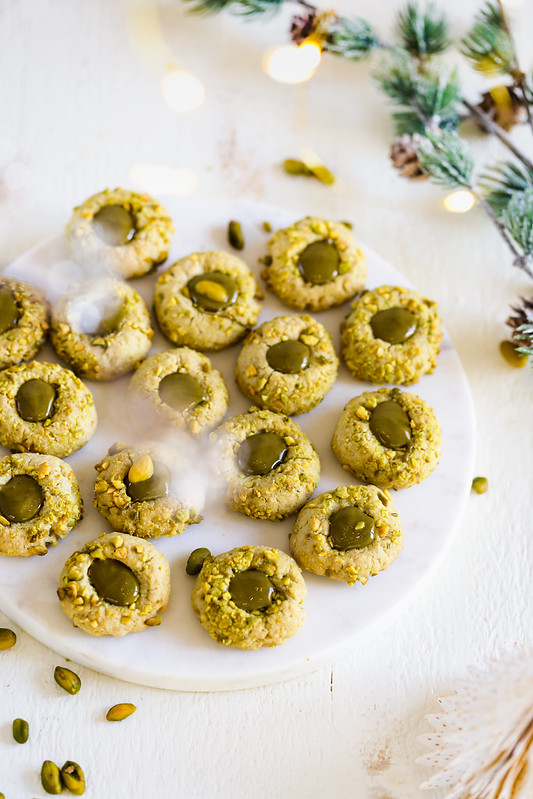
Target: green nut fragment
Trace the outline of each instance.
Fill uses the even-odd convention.
[[[68,760],[61,769],[60,773],[64,786],[72,793],[76,795],[82,795],[85,791],[85,779],[84,774],[80,766],[76,763]]]
[[[241,224],[237,221],[231,220],[228,225],[228,242],[234,249],[238,250],[242,250],[245,245],[244,237],[242,231]]]
[[[272,226],[270,222],[268,221],[264,221],[263,224],[263,230],[268,233],[270,233],[272,230]]]
[[[511,341],[505,340],[500,343],[500,352],[508,364],[516,368],[523,368],[526,364],[528,359],[528,355],[517,350],[517,345]]]
[[[199,574],[205,559],[211,555],[209,549],[201,547],[202,548],[197,548],[191,552],[187,561],[186,568],[186,573],[192,576]]]
[[[27,742],[29,735],[29,727],[28,722],[20,718],[18,718],[13,721],[12,726],[12,732],[14,740],[19,744],[23,744]]]
[[[62,786],[60,770],[56,764],[49,760],[45,760],[42,765],[41,770],[41,781],[43,788],[47,793],[56,795],[62,793]]]
[[[81,687],[81,680],[77,674],[66,667],[56,666],[54,672],[54,678],[57,684],[69,694],[74,695],[78,693]]]
[[[482,494],[487,492],[489,486],[487,477],[478,476],[473,479],[472,484],[472,490],[478,494]]]
[[[294,159],[286,159],[283,163],[283,168],[286,173],[292,175],[299,175],[310,176],[312,173],[308,166],[304,162],[300,160]]]
[[[137,709],[135,705],[131,703],[120,703],[111,707],[108,711],[105,718],[109,721],[119,721],[123,720],[133,714]]]
[[[309,170],[311,174],[323,183],[327,185],[331,185],[335,183],[335,177],[329,169],[323,165],[309,166]]]
[[[11,629],[5,628],[0,628],[0,650],[6,650],[14,646],[16,642],[16,634]]]

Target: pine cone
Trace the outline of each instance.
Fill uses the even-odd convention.
[[[478,104],[478,108],[488,114],[500,127],[506,131],[511,130],[515,125],[524,123],[527,119],[527,112],[523,100],[517,93],[513,86],[497,86],[482,95],[482,101]]]
[[[317,9],[309,9],[304,13],[294,16],[291,24],[290,35],[293,42],[298,45],[302,44],[311,34],[314,29],[314,25],[317,14]]]
[[[407,177],[411,180],[422,180],[428,176],[421,170],[418,154],[418,150],[421,139],[421,135],[416,133],[411,135],[404,134],[396,138],[391,146],[390,157],[394,167],[400,171],[400,175]]]
[[[508,318],[506,323],[510,326],[513,331],[513,335],[517,328],[523,325],[529,324],[527,325],[533,324],[533,297],[527,298],[521,298],[522,306],[511,306],[511,310],[517,314]]]
[[[294,17],[292,21],[290,34],[293,42],[298,45],[309,39],[320,46],[321,48],[325,48],[330,38],[333,27],[339,17],[333,12],[329,11],[319,12],[315,9],[309,9],[303,13]]]

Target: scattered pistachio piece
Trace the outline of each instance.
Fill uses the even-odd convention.
[[[13,721],[12,726],[12,732],[14,740],[19,744],[23,744],[27,742],[29,735],[29,727],[28,722],[20,718],[18,718]]]
[[[45,760],[42,765],[41,770],[41,781],[43,788],[47,793],[56,795],[62,793],[62,787],[60,771],[56,764],[49,760]]]
[[[0,650],[6,650],[14,646],[16,642],[16,634],[11,629],[7,628],[0,628]]]
[[[60,666],[56,666],[54,672],[54,678],[57,684],[69,694],[74,695],[78,693],[81,687],[81,681],[79,677],[76,673],[65,667]]]
[[[472,490],[478,494],[482,494],[487,492],[489,486],[487,477],[478,476],[473,479],[472,484]]]
[[[238,221],[230,220],[228,227],[228,242],[234,249],[238,250],[242,250],[245,246],[244,237],[242,231],[241,225]]]
[[[84,774],[80,766],[76,763],[68,760],[61,769],[60,773],[64,786],[72,793],[76,795],[82,795],[85,791],[85,779]]]
[[[323,183],[327,185],[332,185],[335,181],[335,177],[329,169],[323,165],[318,165],[310,167],[310,171],[312,174],[314,176]]]
[[[308,166],[304,162],[300,160],[294,159],[286,159],[283,163],[283,168],[287,174],[294,175],[301,175],[310,176],[312,173]]]
[[[512,341],[504,340],[499,345],[501,354],[508,364],[516,368],[522,368],[526,365],[528,358],[527,354],[518,352],[516,346]]]
[[[199,573],[206,558],[210,556],[210,551],[206,548],[197,548],[191,552],[187,561],[186,568],[186,573],[192,576],[199,574]]]
[[[108,711],[105,718],[109,721],[120,721],[128,717],[134,713],[137,709],[135,705],[130,703],[120,703],[111,707]]]
[[[129,481],[133,483],[145,481],[154,475],[154,465],[150,455],[146,454],[134,462],[130,468],[128,474]]]
[[[272,226],[270,222],[268,221],[264,221],[263,224],[263,230],[268,233],[270,233],[272,230]]]

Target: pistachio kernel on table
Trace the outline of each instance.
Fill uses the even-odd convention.
[[[121,721],[133,714],[137,709],[135,705],[131,703],[120,703],[111,707],[108,711],[105,718],[109,721]]]
[[[231,220],[228,225],[228,241],[231,246],[236,250],[240,250],[244,249],[245,243],[241,225],[237,220]]]
[[[473,479],[472,484],[472,489],[475,493],[480,494],[487,493],[489,486],[488,480],[486,477],[478,476]]]
[[[49,760],[45,760],[42,765],[41,770],[41,781],[43,789],[49,794],[57,795],[62,792],[62,782],[59,768],[56,764]]]
[[[0,628],[0,651],[9,649],[15,645],[17,638],[15,632],[8,628]]]
[[[54,679],[59,686],[69,694],[74,695],[78,693],[81,687],[81,679],[74,671],[62,666],[56,666],[54,670]]]
[[[60,771],[62,782],[69,792],[75,795],[83,795],[85,791],[85,777],[83,771],[79,765],[72,761],[66,761]]]
[[[15,741],[20,744],[24,744],[27,742],[29,735],[29,726],[27,721],[21,718],[13,719],[12,726],[12,734]]]

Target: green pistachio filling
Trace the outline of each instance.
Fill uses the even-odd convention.
[[[300,254],[298,262],[298,267],[302,276],[306,282],[318,285],[325,284],[337,277],[339,270],[340,258],[338,250],[334,243],[331,239],[323,239],[325,240],[316,241],[308,245]]]
[[[237,607],[248,612],[262,610],[270,606],[273,600],[275,589],[270,579],[264,572],[252,568],[241,572],[236,573],[231,579],[229,583],[228,589],[232,599]]]
[[[308,367],[311,353],[310,348],[298,340],[283,341],[270,347],[267,352],[266,357],[269,366],[275,371],[286,374],[296,374],[302,371]]]
[[[16,302],[12,291],[6,287],[0,288],[0,334],[2,334],[16,325],[21,315],[21,313]]]
[[[236,301],[238,294],[238,287],[236,282],[232,277],[217,271],[199,274],[188,280],[187,287],[192,302],[202,310],[208,312],[216,312],[224,309]]]
[[[240,444],[237,454],[237,462],[240,470],[247,475],[265,475],[282,464],[287,455],[288,449],[283,437],[276,433],[270,432],[262,432],[251,435]]]
[[[186,373],[175,372],[164,377],[159,384],[159,394],[161,401],[178,411],[184,412],[192,409],[208,399],[204,388],[197,379]]]
[[[44,495],[41,487],[35,479],[28,475],[18,475],[13,477],[0,488],[0,514],[10,522],[20,523],[28,521],[35,517],[41,509],[44,502]]]
[[[155,463],[153,474],[147,479],[133,482],[126,478],[126,491],[133,502],[137,502],[155,500],[167,496],[169,492],[170,480],[170,473],[168,469],[161,464]]]
[[[137,578],[131,569],[123,563],[115,559],[95,559],[88,570],[89,580],[100,597],[110,604],[122,606],[129,606],[139,598],[140,588]]]
[[[135,221],[133,215],[121,205],[111,204],[103,206],[94,216],[93,221],[93,227],[98,237],[106,244],[110,246],[122,246],[131,241],[137,231]]]
[[[377,312],[371,319],[370,323],[374,337],[388,342],[392,344],[399,344],[404,342],[410,338],[415,332],[417,327],[417,316],[403,307],[394,307]]]
[[[409,416],[403,408],[396,402],[392,400],[388,400],[378,404],[371,414],[369,421],[370,430],[374,435],[382,446],[392,449],[398,450],[406,448],[411,443],[411,428]]]
[[[26,421],[33,422],[41,422],[50,418],[53,414],[53,407],[56,396],[56,390],[52,385],[39,378],[35,378],[27,381],[21,385],[17,393],[15,402],[19,416]]]
[[[374,522],[373,518],[366,514],[358,508],[353,506],[348,506],[341,509],[331,515],[329,522],[329,535],[333,548],[340,551],[348,551],[354,549],[362,549],[368,546],[374,539]]]

